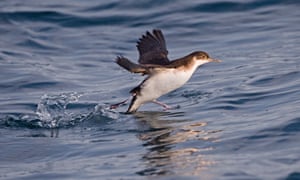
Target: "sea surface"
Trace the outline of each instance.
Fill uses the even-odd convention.
[[[300,0],[233,0],[229,1],[215,0],[189,0],[143,1],[129,0],[95,1],[63,0],[57,1],[25,0],[0,0],[0,180],[66,179],[79,180],[85,179],[124,180],[148,179],[171,180],[175,179],[234,180],[295,180],[300,178]],[[122,101],[130,96],[129,91],[140,83],[145,77],[135,74],[131,74],[114,63],[116,56],[121,55],[135,61],[139,58],[135,44],[142,34],[155,28],[161,29],[165,35],[170,59],[176,59],[197,50],[207,51],[213,58],[221,59],[222,63],[210,63],[200,67],[183,87],[163,96],[158,100],[180,108],[165,110],[154,104],[145,104],[136,114],[125,114],[128,103],[116,109],[109,109],[110,105]]]

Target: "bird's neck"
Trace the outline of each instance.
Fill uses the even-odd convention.
[[[184,58],[178,58],[180,59],[173,60],[171,64],[169,64],[170,67],[182,69],[182,68],[186,69],[184,68],[190,68],[196,64],[192,61],[193,60],[186,57],[182,57]]]

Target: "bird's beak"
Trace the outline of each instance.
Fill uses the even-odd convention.
[[[219,62],[217,63],[223,62],[221,60],[217,59],[209,58],[208,61],[211,62]]]

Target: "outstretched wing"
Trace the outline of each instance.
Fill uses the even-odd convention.
[[[142,36],[137,43],[137,48],[139,52],[139,58],[138,62],[141,64],[150,64],[165,65],[170,63],[168,56],[167,58],[168,53],[165,40],[161,30],[157,29],[154,29],[152,33],[151,33],[147,31],[145,35]]]

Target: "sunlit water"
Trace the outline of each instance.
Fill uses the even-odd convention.
[[[251,1],[154,1],[69,1],[20,1],[0,1],[0,155],[0,179],[153,179],[237,179],[300,179],[300,45],[300,1],[255,0]],[[175,91],[164,96],[159,100],[174,106],[180,105],[179,109],[164,111],[156,105],[150,104],[143,106],[138,113],[131,115],[124,114],[127,104],[115,110],[109,110],[109,105],[122,101],[129,96],[129,91],[144,79],[140,76],[126,72],[115,64],[114,60],[117,55],[123,55],[133,60],[137,60],[136,41],[144,32],[158,27],[163,30],[167,43],[170,59],[175,59],[196,50],[205,50],[214,58],[222,59],[223,63],[211,63],[199,68],[187,84]]]

